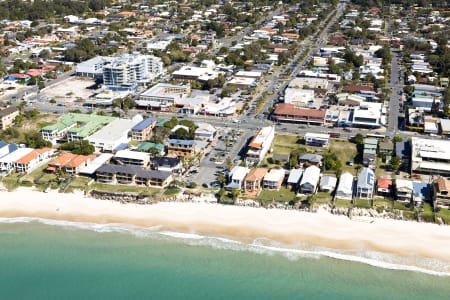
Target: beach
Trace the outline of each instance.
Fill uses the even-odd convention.
[[[250,243],[254,240],[263,238],[294,246],[302,244],[355,252],[372,251],[414,259],[419,258],[428,258],[450,263],[450,226],[441,226],[434,224],[402,221],[386,219],[375,219],[369,222],[358,220],[351,220],[344,216],[336,216],[323,211],[312,213],[289,210],[229,206],[207,203],[162,202],[150,205],[124,204],[114,201],[93,199],[85,196],[80,192],[64,194],[53,191],[46,193],[35,191],[29,188],[21,188],[13,192],[0,191],[0,217],[5,218],[25,217],[99,224],[124,224],[141,227],[158,227],[163,230],[231,238]]]

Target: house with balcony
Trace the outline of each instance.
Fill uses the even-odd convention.
[[[263,187],[264,189],[273,190],[278,190],[281,188],[285,175],[285,173],[284,169],[272,169],[264,176],[263,183]]]
[[[224,188],[229,189],[236,189],[240,190],[244,184],[245,178],[249,172],[250,170],[246,167],[238,166],[234,166],[228,175],[229,179],[228,185]]]
[[[300,182],[300,192],[304,194],[315,194],[320,177],[320,170],[317,166],[313,165],[312,165],[305,169],[302,178]]]
[[[439,208],[444,209],[450,209],[450,180],[443,177],[440,177],[434,181],[433,184],[433,197],[434,195],[433,201],[435,209]]]
[[[376,179],[375,175],[372,169],[366,167],[362,169],[358,176],[356,191],[356,196],[357,198],[366,199],[372,199],[374,194],[375,181]]]
[[[143,120],[134,126],[131,130],[131,139],[135,141],[143,141],[148,140],[151,138],[153,129],[155,128],[157,121],[155,118],[148,118]]]
[[[252,168],[248,173],[245,178],[244,188],[245,192],[254,193],[255,193],[259,192],[262,187],[263,183],[263,179],[266,174],[267,174],[267,169],[263,168]]]
[[[249,144],[248,143],[247,149],[246,156],[245,160],[247,165],[257,165],[261,161],[262,161],[270,149],[273,140],[275,135],[275,126],[268,126],[260,129],[258,131],[254,136]]]
[[[196,142],[193,140],[170,139],[168,142],[168,156],[177,157],[192,157],[196,154],[198,153],[196,145]]]

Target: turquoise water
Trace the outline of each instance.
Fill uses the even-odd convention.
[[[194,235],[188,240],[181,235],[176,238],[171,234],[160,234],[155,228],[155,234],[145,234],[137,230],[121,230],[116,228],[114,233],[92,225],[89,230],[65,226],[55,226],[33,222],[29,223],[0,223],[0,299],[205,299],[381,299],[450,299],[450,277],[429,275],[417,272],[383,269],[359,263],[318,256],[288,256],[268,251],[258,253],[233,246],[233,242],[217,240],[216,244],[201,245],[201,238]]]

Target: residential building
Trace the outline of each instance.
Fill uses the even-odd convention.
[[[103,79],[103,69],[104,65],[112,61],[113,57],[96,56],[96,57],[90,59],[80,63],[76,65],[76,70],[75,72],[77,76],[84,77],[99,79]]]
[[[0,109],[0,130],[4,130],[11,126],[13,124],[14,120],[19,114],[20,113],[17,107],[11,106],[10,106],[3,109]]]
[[[303,174],[303,169],[297,168],[299,169],[292,169],[289,174],[289,176],[287,180],[287,186],[293,190],[296,190]]]
[[[96,175],[97,181],[102,183],[121,184],[132,184],[149,186],[164,187],[168,185],[172,181],[173,177],[171,172],[152,170],[146,170],[138,166],[128,165],[120,165],[106,164],[99,167],[96,171]]]
[[[376,178],[374,173],[372,169],[366,167],[361,170],[361,171],[358,176],[356,191],[356,196],[357,198],[368,199],[372,199],[373,197],[375,182]]]
[[[92,135],[87,138],[90,144],[96,148],[96,151],[103,152],[112,152],[128,146],[129,139],[129,134],[132,128],[137,124],[142,121],[142,115],[137,115],[130,119],[117,119],[113,121]]]
[[[4,141],[0,140],[0,158],[1,158],[13,152],[18,149],[18,146],[15,144],[11,144],[7,143]]]
[[[272,169],[264,176],[263,183],[263,187],[264,189],[273,190],[278,190],[280,189],[283,182],[285,176],[285,172],[284,169]]]
[[[47,172],[56,172],[60,170],[64,172],[69,174],[74,175],[78,174],[82,168],[86,167],[95,159],[95,155],[87,155],[89,156],[82,155],[78,155],[70,153],[63,153],[48,163],[48,167],[46,169]]]
[[[147,83],[164,73],[163,64],[161,58],[150,55],[143,55],[135,53],[133,54],[125,54],[114,58],[114,59],[103,65],[103,81],[108,90],[135,90],[137,86]]]
[[[150,156],[148,153],[135,151],[127,150],[118,150],[114,156],[114,160],[117,164],[121,164],[121,165],[125,164],[130,165],[135,165],[143,167],[147,167],[150,161]]]
[[[309,153],[303,153],[301,154],[300,154],[298,159],[300,163],[306,166],[314,165],[320,168],[323,157],[321,155]]]
[[[249,172],[250,171],[248,168],[239,166],[234,166],[236,167],[233,167],[228,176],[229,176],[229,184],[225,187],[228,189],[241,189],[244,182],[246,176]]]
[[[313,194],[316,192],[317,184],[319,183],[320,173],[320,169],[314,165],[312,165],[305,169],[302,178],[300,182],[300,191],[305,194]]]
[[[90,163],[85,166],[81,167],[79,171],[79,174],[90,177],[95,177],[96,170],[105,164],[109,164],[113,157],[113,154],[109,153],[102,153],[93,159]]]
[[[434,174],[438,174],[446,176],[450,175],[450,140],[443,140],[425,139],[416,137],[412,137],[411,142],[412,147],[411,158],[411,172]]]
[[[13,151],[6,155],[0,158],[0,174],[3,175],[7,175],[12,172],[15,168],[15,164],[17,160],[34,151],[34,149],[30,148],[18,148],[17,150]]]
[[[30,152],[21,157],[15,161],[14,165],[16,172],[21,173],[28,173],[34,169],[38,166],[44,161],[49,159],[54,153],[54,149],[50,148],[43,148],[39,149],[34,149]]]
[[[431,184],[420,182],[414,181],[413,184],[413,191],[414,189],[413,196],[413,203],[414,205],[419,207],[423,206],[424,201],[425,202],[431,202]]]
[[[41,129],[42,138],[53,143],[60,139],[68,141],[81,140],[86,138],[118,118],[113,117],[96,115],[97,114],[87,114],[69,113],[62,116],[57,123],[46,126]]]
[[[363,165],[367,167],[371,165],[375,160],[377,155],[378,144],[378,140],[374,138],[365,138],[364,141],[363,160]]]
[[[264,175],[265,176],[267,173],[267,169],[263,168],[252,168],[248,173],[245,178],[244,189],[246,192],[257,193],[262,188]]]
[[[260,128],[249,144],[248,143],[247,149],[246,156],[245,160],[247,165],[255,165],[262,161],[270,149],[273,140],[275,136],[275,126],[268,126],[266,127]]]
[[[216,129],[212,125],[208,123],[207,123],[200,122],[196,123],[197,127],[195,131],[195,139],[198,140],[205,140],[209,142],[213,141],[214,138],[216,133]]]
[[[395,183],[396,193],[396,200],[400,201],[401,202],[410,203],[412,199],[413,191],[413,182],[408,180],[400,179],[396,179]]]
[[[341,175],[339,179],[339,183],[337,188],[335,197],[339,199],[351,200],[353,199],[354,185],[354,177],[350,173],[346,172]]]
[[[443,177],[440,177],[433,182],[433,189],[434,198],[433,200],[435,209],[436,208],[443,208],[450,209],[450,180]]]
[[[151,138],[153,129],[156,125],[157,121],[155,118],[148,118],[143,120],[134,126],[131,130],[131,139],[135,141],[143,141],[148,140]]]
[[[378,151],[384,162],[389,162],[391,159],[393,154],[394,146],[392,142],[390,141],[382,141],[384,142],[379,142],[378,149]]]
[[[281,122],[302,123],[318,125],[324,124],[326,112],[325,110],[308,109],[300,108],[295,107],[293,104],[285,103],[280,103],[282,104],[277,104],[272,117],[276,121]]]
[[[329,193],[333,192],[336,187],[337,182],[337,178],[335,176],[331,175],[323,175],[320,181],[319,190],[322,192],[329,192]]]
[[[150,162],[151,168],[160,171],[170,172],[174,174],[181,174],[183,170],[182,163],[181,159],[176,157],[151,157]]]
[[[306,145],[315,146],[325,146],[329,145],[330,141],[330,134],[312,133],[306,133],[304,137],[305,143]]]
[[[148,142],[143,142],[137,147],[137,151],[146,152],[150,153],[154,155],[160,156],[164,156],[165,154],[165,146],[164,144]]]
[[[381,196],[387,197],[391,197],[392,195],[392,179],[388,178],[378,178],[377,183],[377,194]]]
[[[168,151],[167,151],[169,156],[180,157],[192,157],[198,152],[196,146],[196,142],[193,140],[188,140],[170,139],[168,142]]]

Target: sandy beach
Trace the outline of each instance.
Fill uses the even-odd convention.
[[[13,192],[0,191],[0,217],[33,217],[60,220],[106,224],[111,223],[121,223],[145,227],[158,226],[165,230],[230,237],[249,242],[257,238],[265,238],[291,245],[306,244],[335,249],[358,251],[372,250],[388,254],[397,254],[403,257],[432,258],[450,263],[450,226],[382,219],[377,219],[373,222],[366,222],[351,220],[344,216],[335,216],[326,212],[310,213],[288,210],[227,206],[205,203],[193,203],[165,202],[152,205],[122,204],[118,202],[88,198],[80,192],[69,194],[62,194],[55,191],[44,193],[25,188],[21,188]]]

